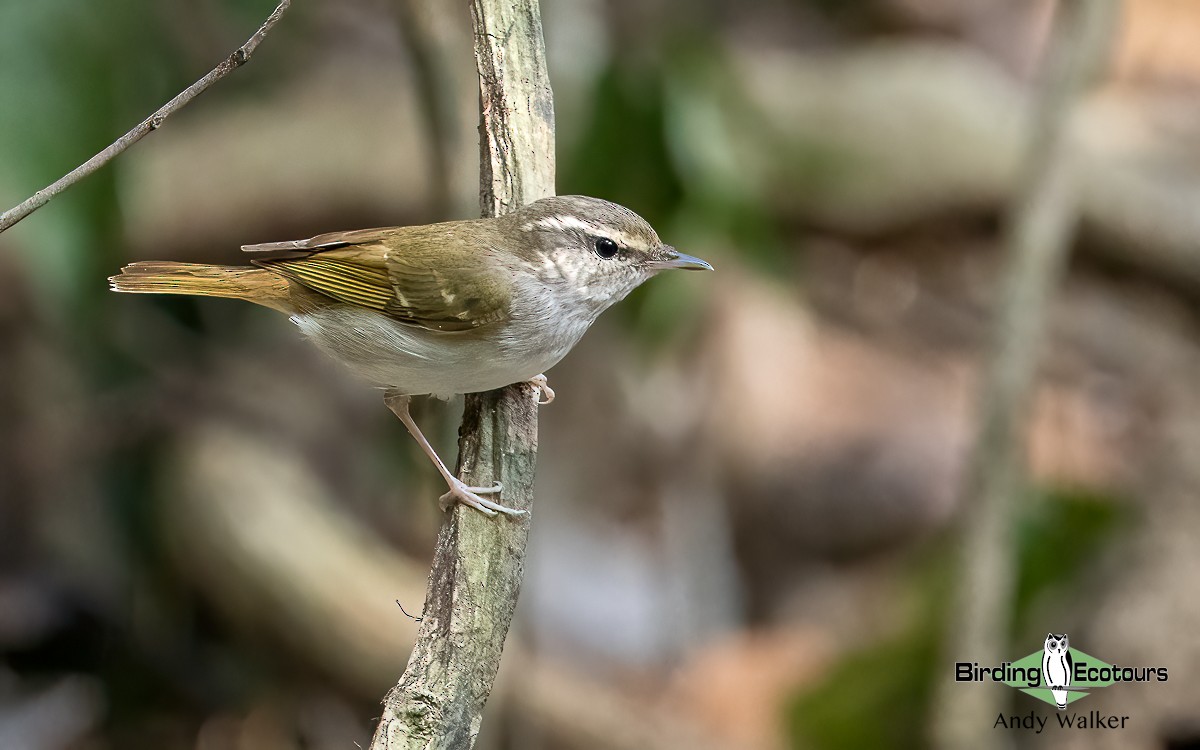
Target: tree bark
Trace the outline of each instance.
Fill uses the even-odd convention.
[[[384,712],[371,744],[373,750],[408,748],[471,748],[478,734],[483,710],[498,670],[504,642],[515,609],[523,575],[530,516],[489,518],[461,505],[454,508],[440,529],[418,638],[404,675],[384,699]],[[480,83],[481,123],[481,209],[485,216],[500,215],[554,192],[554,115],[537,0],[474,0],[471,6]],[[469,486],[503,482],[502,503],[520,509],[531,509],[537,445],[537,392],[526,383],[487,393],[467,395],[460,434],[458,474]]]

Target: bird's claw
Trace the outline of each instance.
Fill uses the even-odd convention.
[[[512,516],[524,515],[529,511],[514,509],[484,498],[481,494],[488,494],[499,493],[503,488],[501,482],[487,487],[470,487],[455,478],[448,492],[442,495],[439,500],[439,505],[443,511],[448,511],[455,503],[461,503],[471,507],[489,517],[501,513]]]
[[[547,375],[540,374],[530,379],[529,383],[534,387],[538,405],[546,405],[552,402],[555,398],[555,392],[548,384]]]

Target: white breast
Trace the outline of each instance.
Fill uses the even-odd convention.
[[[515,310],[513,319],[505,324],[474,331],[443,333],[401,323],[383,314],[353,306],[341,305],[292,317],[294,324],[321,349],[373,384],[397,388],[411,395],[429,394],[446,397],[454,394],[484,391],[527,380],[549,369],[566,355],[595,319],[567,319],[550,315],[534,300],[523,309]]]

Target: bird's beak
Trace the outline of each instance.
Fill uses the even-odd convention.
[[[678,252],[674,247],[664,246],[666,255],[664,259],[651,262],[650,267],[655,270],[675,269],[692,270],[715,270],[709,263],[699,258]]]

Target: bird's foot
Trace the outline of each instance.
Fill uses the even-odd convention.
[[[456,478],[451,478],[449,491],[440,497],[439,504],[443,511],[447,511],[456,503],[461,503],[473,508],[487,516],[495,516],[498,512],[513,516],[524,515],[527,511],[514,509],[482,497],[482,495],[497,493],[502,490],[502,484],[498,482],[492,486],[484,487],[471,487]]]
[[[528,381],[535,389],[535,393],[537,397],[537,404],[544,405],[551,403],[555,398],[555,392],[548,384],[547,376],[543,374],[539,374]]]

